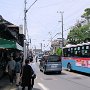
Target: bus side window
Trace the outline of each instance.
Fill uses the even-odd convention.
[[[87,53],[87,57],[90,57],[90,50],[88,50]]]
[[[69,58],[71,55],[70,56],[71,52],[69,47],[68,50],[67,54]]]
[[[66,49],[63,49],[63,53],[64,57],[68,57],[68,49],[64,48]]]

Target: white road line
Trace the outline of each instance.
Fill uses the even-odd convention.
[[[39,86],[44,90],[49,90],[49,89],[45,87],[42,83],[38,83]]]

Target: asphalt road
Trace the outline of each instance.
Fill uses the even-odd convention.
[[[35,84],[33,90],[90,90],[90,76],[85,75],[75,72],[69,72],[65,70],[63,70],[61,74],[54,73],[42,74],[44,73],[40,71],[38,67],[39,63],[36,63],[37,69],[36,67],[37,77],[35,80]],[[21,90],[21,87],[17,88],[15,85],[15,83],[12,85],[10,85],[8,77],[6,77],[1,80],[0,81],[0,90]],[[27,88],[25,89],[27,90]]]

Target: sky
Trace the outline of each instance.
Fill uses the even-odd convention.
[[[63,30],[64,38],[66,39],[68,34],[70,30],[70,27],[74,26],[77,21],[80,20],[81,20],[81,16],[86,8],[90,8],[90,0],[37,0],[37,1],[29,10],[26,15],[27,15],[27,29],[28,29],[27,33],[29,37],[31,40],[31,48],[41,48],[41,44],[42,42],[43,49],[46,50],[50,48],[50,41],[52,37],[54,37],[53,40],[57,38],[61,38],[62,36],[62,29],[61,24],[62,26],[61,17],[61,13],[59,12],[63,12]],[[0,0],[0,15],[6,20],[18,26],[21,25],[23,25],[24,21],[24,0]],[[32,4],[35,0],[26,0],[27,2],[26,8],[28,9]],[[59,33],[61,34],[56,34]]]

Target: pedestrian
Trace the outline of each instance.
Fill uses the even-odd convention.
[[[18,62],[22,63],[22,56],[19,54],[18,53],[15,59],[15,61],[20,61]]]
[[[6,68],[8,71],[10,82],[12,84],[13,84],[13,80],[15,75],[14,76],[15,72],[15,65],[16,63],[14,59],[13,61],[13,57],[8,58],[10,59],[8,62],[7,66],[6,67]]]
[[[30,58],[30,63],[29,64],[32,68],[34,72],[34,73],[31,80],[32,87],[33,89],[34,81],[35,77],[36,79],[36,65],[33,61],[33,58]]]
[[[18,58],[14,61],[16,61],[15,69],[16,77],[16,86],[19,86],[20,79],[21,67],[21,63],[19,58]]]
[[[21,77],[22,81],[21,86],[22,86],[22,90],[25,90],[26,85],[28,88],[28,90],[32,90],[31,84],[31,80],[32,76],[34,73],[32,68],[29,64],[29,60],[27,58],[25,61],[25,64],[22,68],[22,79]]]

